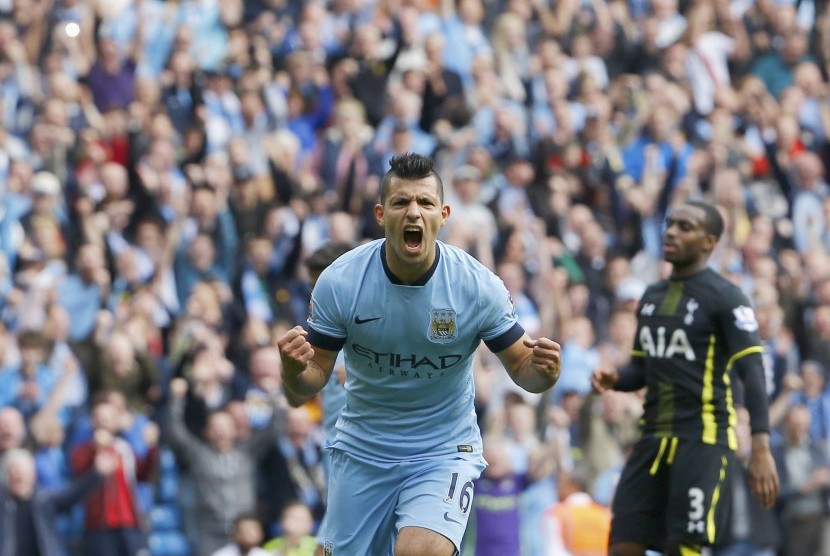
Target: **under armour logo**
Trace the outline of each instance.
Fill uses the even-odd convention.
[[[704,521],[700,520],[695,521],[688,521],[687,532],[690,533],[705,533],[705,526]]]

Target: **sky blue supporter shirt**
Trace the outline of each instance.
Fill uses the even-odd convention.
[[[404,285],[387,269],[384,239],[364,244],[339,258],[322,273],[313,291],[309,314],[309,340],[314,346],[335,351],[343,348],[348,379],[346,383],[347,399],[338,421],[332,447],[366,458],[382,461],[427,459],[454,453],[481,454],[481,439],[474,408],[473,354],[482,339],[494,353],[509,347],[523,335],[507,290],[500,279],[463,250],[438,242],[436,262],[417,284]]]

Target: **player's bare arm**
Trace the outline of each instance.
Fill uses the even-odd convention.
[[[544,337],[534,340],[525,333],[521,338],[508,347],[496,354],[499,358],[512,380],[519,386],[529,392],[540,393],[550,389],[558,380],[561,368],[561,347],[557,342]]]
[[[290,405],[297,407],[318,393],[327,383],[335,365],[337,352],[313,347],[307,340],[308,332],[298,325],[284,333],[277,342],[283,366],[282,379],[286,397]]]
[[[768,508],[773,506],[777,497],[779,489],[779,481],[775,462],[769,447],[769,428],[768,405],[764,379],[763,362],[759,351],[737,359],[734,364],[736,370],[744,386],[744,402],[750,417],[750,422],[752,430],[752,442],[750,459],[748,463],[749,480],[752,491],[759,503],[763,506]]]
[[[759,503],[766,508],[771,508],[775,503],[779,490],[779,481],[775,462],[769,447],[769,434],[760,432],[752,434],[752,442],[750,459],[748,465],[749,479],[751,488]]]

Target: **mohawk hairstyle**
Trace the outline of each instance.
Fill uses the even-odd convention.
[[[385,202],[391,180],[395,177],[410,180],[416,180],[425,178],[431,175],[435,177],[437,184],[437,190],[439,197],[442,202],[444,198],[443,183],[439,175],[435,170],[433,160],[429,157],[410,152],[399,155],[393,156],[390,162],[390,168],[383,177],[381,185],[380,201],[382,205]]]

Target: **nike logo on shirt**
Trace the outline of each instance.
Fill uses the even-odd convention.
[[[377,317],[362,319],[358,316],[355,316],[354,321],[355,324],[362,324],[381,319],[383,317]]]

